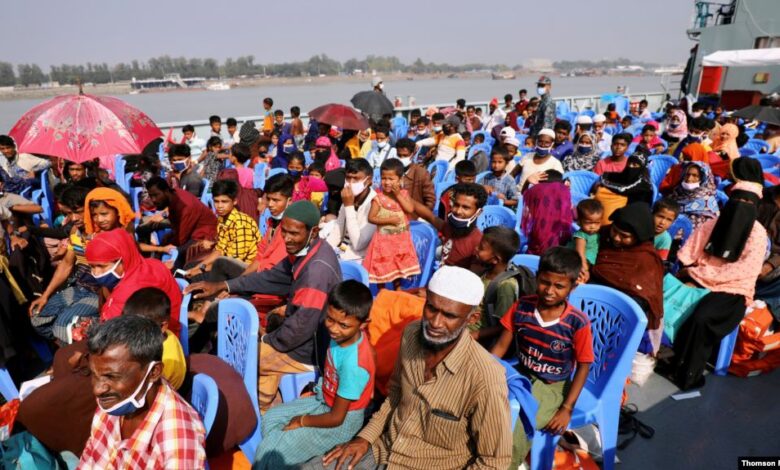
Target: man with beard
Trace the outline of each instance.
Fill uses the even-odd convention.
[[[510,419],[504,370],[464,329],[480,317],[477,308],[485,291],[478,276],[462,268],[446,266],[436,272],[431,278],[421,320],[410,323],[405,330],[387,398],[365,427],[348,443],[338,446],[321,458],[312,459],[302,468],[311,469],[334,468],[373,469],[383,465],[396,468],[441,469],[486,468],[508,468],[511,452]]]

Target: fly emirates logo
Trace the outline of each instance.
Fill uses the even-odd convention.
[[[541,363],[543,356],[542,352],[532,346],[529,345],[527,353],[521,349],[518,353],[518,357],[521,364],[530,371],[541,374],[546,374],[559,375],[563,373],[563,367],[551,365],[546,363]]]

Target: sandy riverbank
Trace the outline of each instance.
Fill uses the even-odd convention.
[[[368,89],[372,78],[371,74],[365,74],[361,76],[290,77],[279,77],[226,79],[221,81],[229,84],[233,88],[248,88],[266,86],[306,86],[314,84],[323,84],[339,82],[365,82]],[[35,87],[17,87],[12,90],[4,91],[0,88],[0,101],[27,99],[37,99],[77,93],[79,88],[74,85],[65,85],[53,88]],[[384,81],[419,80],[451,78],[490,78],[490,73],[461,73],[452,75],[448,74],[421,74],[398,73],[382,75]],[[130,82],[119,82],[107,84],[85,85],[82,90],[86,93],[96,95],[125,95],[131,92]],[[168,90],[146,91],[142,93],[164,93],[183,90]],[[221,80],[211,80],[206,83],[213,83]]]

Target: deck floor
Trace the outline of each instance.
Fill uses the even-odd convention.
[[[648,440],[637,436],[627,449],[618,452],[619,469],[737,469],[738,456],[780,456],[780,371],[776,370],[766,375],[747,378],[707,376],[707,384],[700,390],[702,397],[678,401],[671,398],[679,389],[663,378],[654,374],[643,387],[629,386],[629,403],[635,403],[639,409],[637,418],[655,429],[654,437]]]

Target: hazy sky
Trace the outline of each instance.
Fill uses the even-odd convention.
[[[142,60],[161,55],[223,58],[254,54],[256,64],[303,60],[322,52],[341,61],[373,55],[396,55],[406,63],[421,57],[425,62],[522,64],[527,58],[574,59],[626,58],[665,63],[684,63],[692,44],[684,32],[691,24],[694,6],[692,0],[534,0],[391,0],[383,2],[352,0],[280,0],[5,0],[3,7],[3,24],[0,28],[0,60],[15,63],[35,62],[47,69],[50,64]]]

